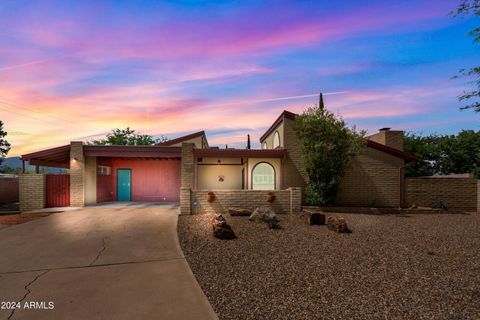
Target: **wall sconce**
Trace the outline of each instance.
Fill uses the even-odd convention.
[[[73,161],[74,163],[78,161],[80,161],[75,157],[74,156]]]
[[[217,161],[217,164],[220,164],[221,162],[221,160],[219,158]]]
[[[225,177],[223,175],[219,175],[221,176],[218,176],[218,181],[220,182],[224,182]]]

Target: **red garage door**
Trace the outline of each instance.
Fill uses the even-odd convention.
[[[47,174],[46,177],[46,207],[63,207],[70,206],[70,175],[51,174]]]

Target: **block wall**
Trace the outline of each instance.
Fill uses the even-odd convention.
[[[85,159],[83,151],[83,142],[71,142],[70,159],[70,205],[73,207],[81,207],[85,206]]]
[[[270,191],[258,190],[222,190],[212,191],[215,196],[215,200],[211,203],[207,201],[207,195],[210,190],[191,190],[191,203],[192,201],[191,212],[194,214],[215,213],[226,213],[229,207],[235,207],[253,210],[258,207],[270,207],[275,213],[296,213],[300,212],[301,206],[301,193],[300,188],[292,188],[285,190]],[[274,194],[275,200],[271,203],[267,202],[267,198],[269,191]]]
[[[479,182],[474,178],[438,178],[419,177],[415,178],[406,178],[406,190],[407,206],[437,207],[440,201],[450,210],[456,210],[474,212],[478,211],[479,199]]]
[[[41,209],[45,208],[46,202],[46,179],[45,174],[20,174],[19,179],[19,201],[20,211],[22,212]]]

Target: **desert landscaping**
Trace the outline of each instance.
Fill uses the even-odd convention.
[[[250,222],[248,216],[224,216],[238,238],[231,240],[219,240],[212,235],[212,214],[179,216],[178,230],[181,247],[194,274],[217,314],[221,320],[234,319],[478,319],[480,312],[480,214],[444,214],[380,215],[356,214],[340,214],[345,218],[352,233],[337,233],[330,230],[324,225],[309,226],[306,215],[299,214],[277,215],[281,229],[270,229],[267,224]]]

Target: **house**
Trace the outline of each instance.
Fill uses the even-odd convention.
[[[262,149],[222,149],[209,146],[205,132],[201,131],[152,146],[108,146],[86,145],[81,142],[72,142],[68,145],[23,155],[21,159],[37,166],[69,168],[69,175],[24,174],[20,176],[20,205],[22,211],[52,206],[73,206],[77,207],[110,201],[134,201],[179,202],[182,214],[227,210],[230,205],[251,208],[262,205],[268,205],[278,212],[299,212],[302,202],[302,190],[305,186],[307,177],[301,162],[301,151],[293,127],[296,115],[285,110],[260,139]],[[403,151],[403,132],[384,129],[369,137],[366,150],[352,161],[343,179],[337,201],[340,206],[369,206],[400,207],[404,204],[403,184],[403,168],[406,161],[413,161],[417,158]],[[206,195],[213,192],[214,200]]]

